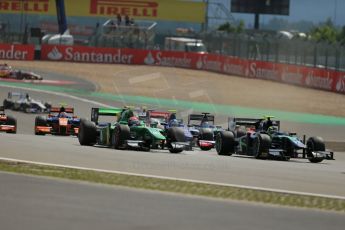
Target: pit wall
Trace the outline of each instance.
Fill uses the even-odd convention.
[[[79,46],[42,45],[40,60],[61,61],[88,63],[129,64],[141,65],[164,66],[177,67],[215,72],[231,75],[236,75],[251,78],[269,80],[311,88],[325,90],[345,94],[345,72],[330,70],[322,68],[317,68],[294,65],[242,59],[213,54],[206,54],[166,51],[149,50],[106,48],[102,48]],[[25,60],[34,60],[34,46],[30,45],[16,45],[0,44],[0,59]],[[26,55],[22,54],[26,51]]]

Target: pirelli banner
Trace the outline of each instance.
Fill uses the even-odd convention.
[[[198,23],[202,23],[205,21],[206,3],[184,0],[65,0],[66,16],[103,17],[113,17],[118,14],[127,15],[135,19],[155,20],[178,21]],[[22,13],[46,15],[56,15],[56,9],[55,0],[0,0],[0,13]]]

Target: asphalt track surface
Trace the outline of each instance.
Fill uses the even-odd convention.
[[[1,229],[21,230],[26,229],[44,230],[49,229],[53,230],[70,229],[113,229],[197,229],[202,230],[217,229],[254,229],[258,230],[275,229],[303,229],[324,230],[343,229],[345,222],[344,215],[339,213],[290,208],[204,198],[130,189],[76,182],[19,175],[0,173],[0,184],[6,184],[6,186],[0,186],[0,211]]]
[[[214,150],[207,152],[197,150],[176,155],[170,154],[166,150],[149,152],[129,151],[119,151],[98,147],[85,147],[79,145],[77,138],[73,137],[39,136],[33,136],[35,114],[27,114],[7,110],[7,114],[14,114],[18,121],[18,135],[12,135],[0,133],[0,157],[14,158],[18,159],[93,168],[155,175],[207,181],[260,187],[330,195],[345,196],[345,169],[344,165],[345,155],[341,153],[336,153],[336,161],[325,161],[319,164],[311,164],[307,159],[293,159],[288,162],[268,161],[257,160],[245,157],[219,157]],[[39,92],[32,92],[20,89],[24,92],[30,92],[31,97],[51,102],[56,105],[62,102],[74,107],[77,116],[89,118],[91,108],[98,105],[85,101]],[[338,137],[345,134],[344,127],[336,127],[332,126],[291,123],[289,127],[294,126],[298,130],[306,132],[323,133],[326,140],[334,140]],[[75,87],[80,87],[89,90],[94,90],[96,86],[81,80]],[[19,90],[0,86],[0,98],[5,98],[9,90]],[[99,102],[114,106],[120,106],[116,102],[103,100]],[[55,79],[63,79],[58,75],[48,75]]]

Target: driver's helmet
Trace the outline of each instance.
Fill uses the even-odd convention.
[[[271,134],[277,132],[278,130],[278,128],[274,126],[270,126],[269,128],[268,126],[267,132]]]
[[[179,125],[179,123],[177,119],[172,119],[169,124],[171,127],[178,127]]]
[[[138,118],[134,116],[133,116],[129,118],[128,123],[129,126],[136,126],[140,124],[140,122]]]
[[[65,108],[62,106],[60,109],[59,113],[59,117],[63,117],[61,118],[67,117],[67,113],[65,112]]]
[[[176,119],[176,115],[177,114],[173,113],[169,116],[169,121],[176,120],[177,118]]]
[[[160,123],[158,119],[156,118],[150,118],[150,124],[153,125],[159,125]]]
[[[209,122],[206,121],[201,123],[201,127],[205,128],[209,128],[210,126]]]

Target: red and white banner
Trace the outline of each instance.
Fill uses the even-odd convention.
[[[345,94],[345,72],[340,72],[331,70],[270,62],[254,61],[212,54],[189,53],[183,52],[149,50],[106,48],[101,48],[78,46],[68,46],[42,45],[41,60],[64,61],[96,63],[123,64],[151,65],[158,66],[167,66],[201,70],[261,79],[276,81],[313,88],[336,92]]]
[[[15,60],[34,60],[34,45],[28,45],[10,44],[0,44],[0,59]]]

